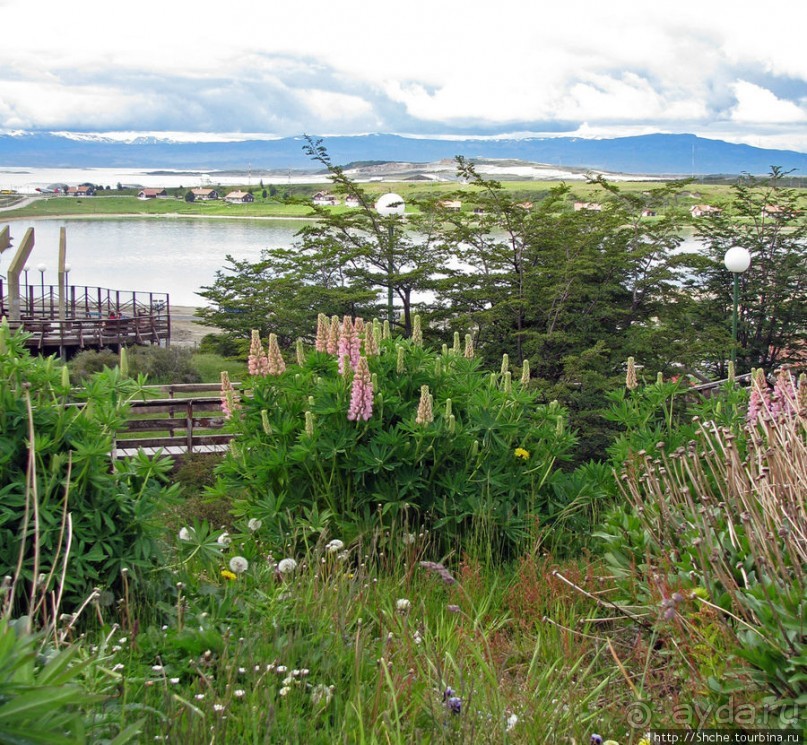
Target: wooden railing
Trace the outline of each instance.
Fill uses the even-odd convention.
[[[132,403],[127,423],[118,434],[114,455],[118,457],[132,454],[138,449],[145,449],[152,452],[162,448],[165,453],[175,456],[196,453],[222,452],[226,450],[233,435],[221,431],[224,426],[225,420],[221,407],[220,385],[211,383],[179,384],[160,386],[149,386],[148,390],[156,392],[159,397]]]

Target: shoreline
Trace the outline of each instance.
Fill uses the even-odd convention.
[[[157,219],[161,218],[176,219],[202,219],[225,220],[256,220],[279,221],[294,221],[307,222],[319,220],[316,216],[307,217],[293,216],[279,216],[197,215],[177,213],[114,213],[102,214],[92,213],[90,214],[51,214],[31,216],[23,216],[5,215],[0,218],[0,222],[16,220],[76,220],[133,219],[138,218]]]

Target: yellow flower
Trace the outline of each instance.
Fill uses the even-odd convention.
[[[231,581],[236,579],[236,574],[229,570],[225,569],[220,571],[220,573],[223,578]]]
[[[523,448],[520,447],[515,449],[514,453],[515,457],[520,459],[527,460],[530,458],[530,453]]]

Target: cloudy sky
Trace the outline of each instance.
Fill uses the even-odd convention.
[[[577,0],[551,3],[534,0],[369,2],[365,0],[238,0],[173,0],[129,2],[86,0],[0,0],[0,130],[123,132],[260,133],[273,136],[390,132],[418,135],[492,135],[518,133],[607,136],[653,132],[690,132],[707,137],[807,152],[807,5],[801,0],[783,0],[772,7],[729,0]]]

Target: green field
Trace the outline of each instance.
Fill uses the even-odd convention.
[[[138,200],[134,191],[101,191],[92,197],[41,196],[31,203],[13,210],[14,201],[23,202],[19,197],[8,199],[3,214],[7,219],[61,216],[89,216],[98,217],[118,215],[193,216],[217,218],[303,218],[315,216],[309,201],[315,192],[328,189],[319,183],[287,186],[282,190],[283,198],[261,197],[262,190],[253,187],[255,202],[248,204],[231,204],[222,200],[186,202],[182,196],[184,189],[170,189],[171,198]],[[389,191],[397,192],[410,204],[417,200],[443,195],[455,195],[463,201],[463,210],[472,209],[475,187],[455,183],[386,182],[365,184],[361,187],[373,198]],[[723,184],[692,183],[687,189],[681,205],[686,208],[695,203],[717,203],[729,200],[730,186]],[[537,201],[562,182],[544,181],[502,181],[503,189],[519,198]],[[586,183],[570,183],[572,197],[587,201],[596,201],[604,197],[602,188]],[[659,187],[660,181],[619,181],[619,188],[626,192],[640,192]],[[245,186],[226,187],[226,191],[250,188]],[[347,209],[335,206],[334,211]]]

